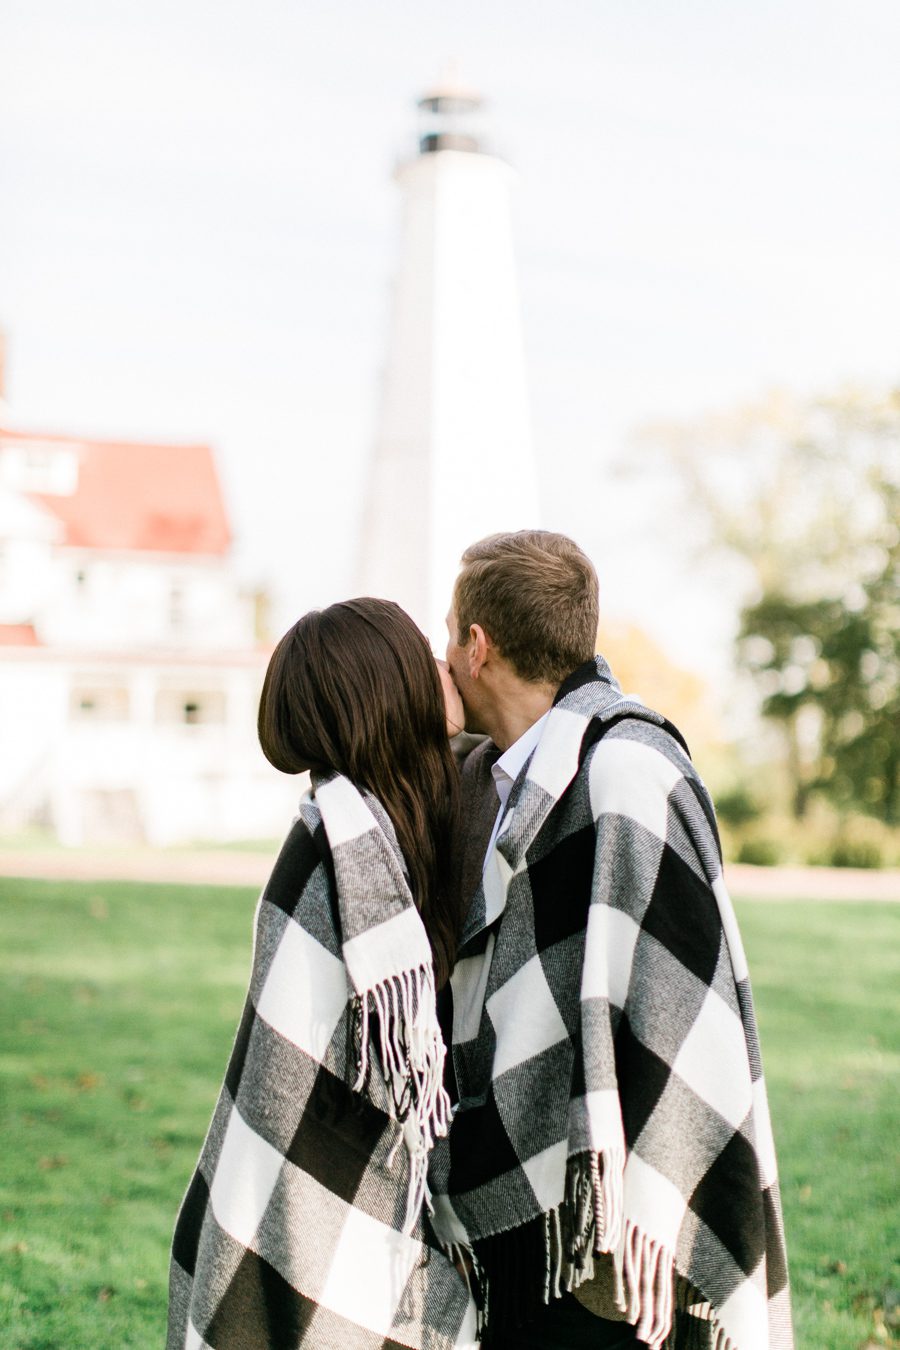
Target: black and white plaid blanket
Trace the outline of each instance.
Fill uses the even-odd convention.
[[[500,834],[472,910],[452,980],[454,1012],[453,1058],[460,1100],[448,1140],[439,1141],[429,1164],[436,1230],[449,1251],[468,1250],[479,1281],[488,1342],[492,1325],[509,1329],[536,1300],[548,1300],[606,1271],[617,1306],[648,1346],[716,1350],[790,1350],[792,1334],[776,1165],[744,952],[723,878],[713,806],[673,728],[638,702],[623,698],[604,661],[597,657],[564,683],[534,754],[513,788]]]
[[[475,1310],[463,1281],[425,1230],[421,1215],[427,1156],[436,1135],[446,1132],[449,1104],[442,1082],[445,1049],[437,1022],[431,954],[425,930],[413,902],[393,829],[380,804],[338,775],[315,782],[314,794],[304,800],[257,908],[251,984],[226,1077],[198,1166],[179,1213],[171,1259],[168,1350],[374,1350],[398,1346],[437,1350],[475,1344]]]

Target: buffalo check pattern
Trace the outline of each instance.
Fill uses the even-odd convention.
[[[337,776],[316,782],[314,795],[304,799],[257,908],[250,988],[213,1120],[177,1220],[170,1271],[168,1350],[377,1350],[394,1346],[439,1350],[475,1345],[475,1311],[468,1289],[423,1223],[417,1175],[435,1135],[447,1126],[441,1075],[444,1051],[434,1013],[428,941],[411,899],[393,829],[378,802]],[[419,1055],[418,1088],[431,1077],[438,1088],[416,1092],[394,1080]],[[391,1067],[382,1032],[404,1053]],[[403,1007],[413,1024],[384,1026]]]
[[[460,1100],[450,1132],[430,1157],[436,1229],[449,1249],[468,1248],[478,1273],[488,1343],[493,1325],[507,1332],[531,1301],[548,1300],[591,1279],[606,1280],[617,1306],[651,1350],[790,1350],[793,1341],[775,1159],[746,962],[722,871],[713,807],[677,732],[657,714],[623,695],[600,657],[576,671],[562,686],[535,752],[516,782],[468,922],[453,979],[453,1062]]]

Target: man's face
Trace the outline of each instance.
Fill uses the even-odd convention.
[[[466,731],[475,732],[481,730],[479,714],[479,689],[478,682],[472,679],[469,667],[469,654],[467,648],[459,644],[458,639],[459,635],[455,610],[452,604],[446,619],[448,634],[448,640],[446,652],[446,660],[461,697],[465,714]]]

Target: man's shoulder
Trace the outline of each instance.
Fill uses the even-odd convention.
[[[616,816],[628,817],[649,828],[660,838],[668,839],[672,820],[678,818],[680,828],[693,838],[695,848],[701,852],[718,853],[718,838],[712,799],[683,744],[667,727],[646,719],[629,716],[618,721],[599,738],[584,758],[579,775],[582,799],[588,804],[596,827]]]
[[[646,717],[628,715],[615,719],[610,726],[596,725],[587,733],[592,742],[585,753],[578,775],[584,782],[594,784],[613,779],[622,791],[647,792],[657,787],[667,793],[682,779],[703,786],[688,752],[673,728]]]
[[[648,709],[646,715],[631,713],[612,717],[608,724],[598,723],[592,738],[595,742],[587,753],[590,757],[602,744],[635,745],[657,752],[678,767],[686,774],[695,774],[694,766],[686,747],[676,728],[659,714],[653,713]]]

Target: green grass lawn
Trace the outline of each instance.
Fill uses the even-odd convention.
[[[253,892],[215,888],[0,881],[0,940],[5,972],[0,1013],[0,1347],[4,1350],[112,1350],[159,1347],[163,1340],[168,1249],[175,1212],[198,1152],[226,1061],[249,970]],[[885,906],[756,903],[740,910],[754,981],[779,1149],[800,1350],[853,1350],[864,1343],[891,1344],[885,1327],[900,1280],[890,1257],[897,1251],[897,1016],[900,993],[897,965],[900,908]]]

